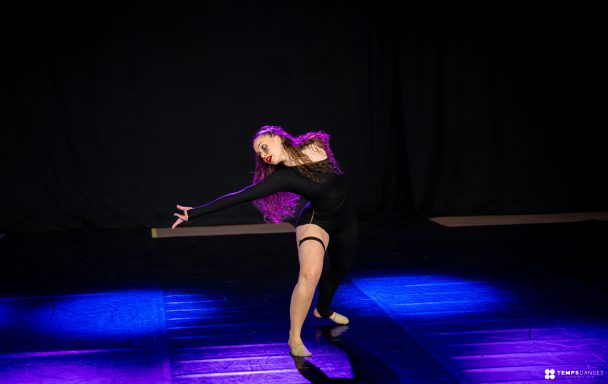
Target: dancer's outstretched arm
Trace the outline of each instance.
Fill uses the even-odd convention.
[[[202,215],[230,207],[240,203],[255,200],[262,197],[270,195],[274,193],[287,190],[287,183],[283,173],[279,169],[258,183],[250,185],[238,191],[229,193],[207,203],[193,207],[177,205],[178,209],[183,211],[183,214],[177,213],[173,214],[178,218],[171,228],[173,229],[183,222]]]

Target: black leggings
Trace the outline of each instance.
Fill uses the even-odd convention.
[[[327,251],[329,258],[329,265],[324,269],[320,279],[316,308],[322,317],[328,317],[332,315],[331,302],[338,287],[343,278],[350,270],[356,254],[357,244],[358,227],[354,209],[349,199],[345,199],[341,205],[330,212],[313,211],[308,204],[303,208],[298,218],[297,225],[316,224],[322,227],[329,235],[329,244]],[[301,239],[300,244],[304,241],[316,240],[323,244],[321,240],[313,236],[309,236]]]

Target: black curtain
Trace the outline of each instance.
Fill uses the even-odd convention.
[[[8,231],[169,226],[175,204],[200,204],[249,184],[252,177],[251,135],[263,124],[281,125],[294,134],[321,129],[332,135],[332,148],[347,173],[360,218],[377,218],[440,215],[533,213],[606,209],[606,156],[601,136],[605,61],[599,11],[584,3],[558,4],[470,1],[384,1],[368,2],[283,1],[179,2],[10,2],[3,5],[4,62],[0,143],[2,174],[0,229]],[[196,224],[261,223],[261,217],[249,203],[201,218]]]

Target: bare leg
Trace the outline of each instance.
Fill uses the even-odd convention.
[[[318,241],[306,240],[300,245],[298,249],[300,268],[298,281],[292,293],[290,308],[290,322],[291,328],[289,333],[290,341],[290,345],[295,345],[302,344],[301,336],[301,332],[303,324],[310,307],[323,267],[324,248]],[[297,226],[296,233],[296,239],[299,243],[300,239],[310,236],[318,236],[326,245],[330,237],[323,229],[313,224]]]

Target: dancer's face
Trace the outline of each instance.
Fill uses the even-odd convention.
[[[261,157],[266,163],[275,165],[283,161],[284,153],[281,137],[277,135],[272,136],[268,135],[262,135],[255,139],[253,144],[253,148],[257,155]]]

